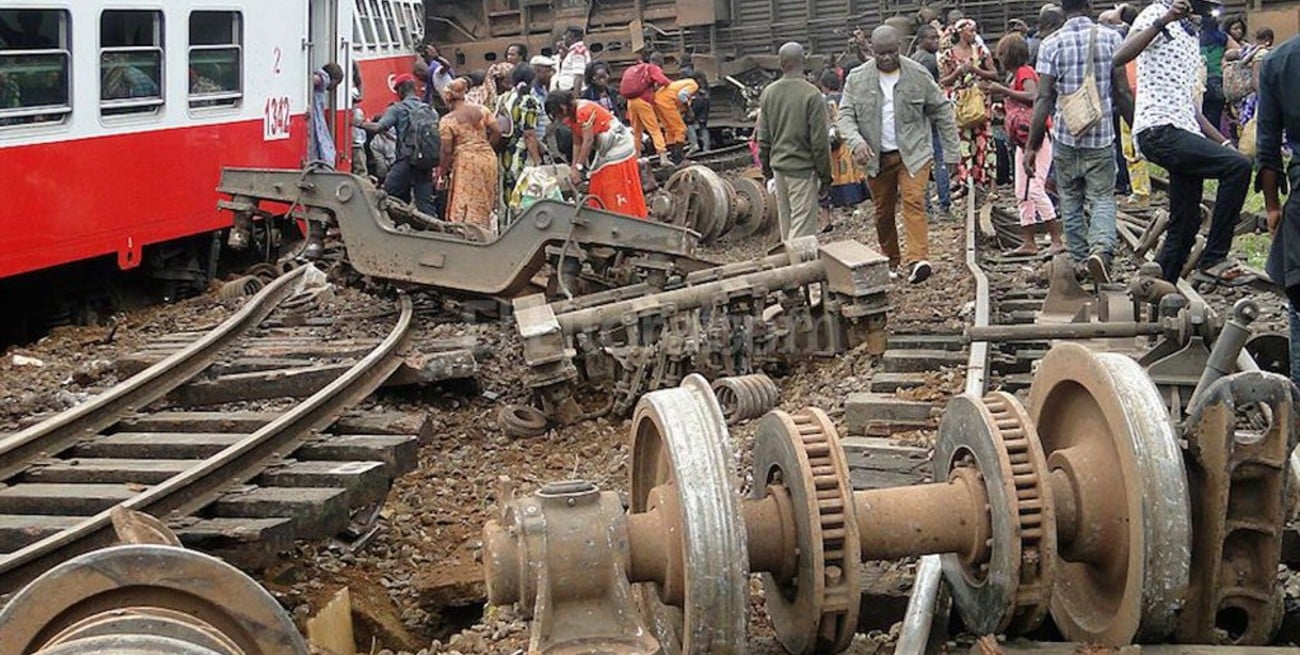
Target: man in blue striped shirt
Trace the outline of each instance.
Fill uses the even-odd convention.
[[[1123,69],[1112,66],[1112,57],[1122,38],[1113,30],[1101,28],[1092,20],[1089,0],[1063,0],[1062,7],[1067,17],[1065,24],[1043,41],[1039,51],[1036,69],[1040,77],[1039,91],[1024,160],[1027,172],[1033,176],[1034,160],[1045,136],[1049,114],[1055,114],[1051,132],[1053,143],[1053,164],[1069,253],[1076,264],[1083,264],[1093,279],[1100,282],[1109,281],[1109,268],[1116,241],[1116,205],[1114,197],[1117,169],[1114,153],[1114,111],[1132,117],[1132,99]],[[1083,85],[1088,67],[1088,55],[1095,34],[1095,45],[1091,66],[1100,101],[1101,116],[1086,129],[1074,135],[1068,128],[1056,99],[1077,92]]]

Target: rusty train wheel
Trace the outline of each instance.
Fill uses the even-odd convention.
[[[980,398],[967,394],[955,397],[945,409],[935,448],[935,480],[947,479],[959,468],[973,465],[984,482],[991,536],[986,562],[968,562],[954,553],[941,556],[944,573],[966,627],[978,634],[1027,631],[1037,627],[1048,614],[1056,546],[1056,523],[1047,477],[1047,464],[1030,420],[1020,403],[1010,394],[996,392]]]
[[[750,177],[736,177],[731,179],[731,184],[738,196],[745,198],[749,210],[744,214],[737,216],[736,222],[729,233],[739,238],[747,238],[765,229],[768,225],[768,217],[773,203],[761,181]]]
[[[1044,359],[1031,387],[1031,414],[1050,467],[1059,523],[1063,528],[1051,605],[1053,619],[1068,640],[1115,646],[1162,639],[1172,631],[1189,580],[1190,544],[1190,499],[1180,450],[1166,409],[1154,384],[1136,362],[1119,354],[1095,353],[1075,343],[1055,346]],[[1077,515],[1069,522],[1062,517],[1062,510]]]
[[[710,169],[700,166],[689,166],[671,175],[663,188],[673,199],[673,211],[668,223],[692,229],[699,233],[701,242],[710,242],[723,232],[731,205],[729,188],[723,179]]]
[[[16,594],[0,613],[0,652],[20,654],[44,652],[73,654],[97,652],[204,653],[208,655],[306,655],[309,649],[286,612],[268,592],[243,573],[214,557],[172,546],[135,544],[111,547],[80,555],[46,572]]]
[[[762,499],[771,485],[780,485],[789,495],[798,545],[797,567],[792,580],[783,583],[770,573],[763,574],[766,604],[778,638],[787,652],[797,655],[840,652],[848,648],[856,631],[860,600],[860,536],[848,470],[834,425],[821,409],[808,408],[794,414],[772,410],[761,419],[753,445],[754,488],[750,498]]]
[[[661,585],[650,583],[637,584],[643,614],[667,655],[701,655],[709,653],[744,654],[749,571],[745,531],[729,439],[723,414],[706,379],[696,373],[687,377],[680,387],[652,392],[642,397],[634,413],[630,511],[636,513],[674,508],[677,515],[667,523],[680,532],[681,551],[668,556],[680,563],[683,579]]]

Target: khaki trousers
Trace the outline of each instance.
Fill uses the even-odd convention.
[[[787,241],[798,237],[816,235],[818,231],[819,199],[819,188],[820,184],[815,172],[802,173],[774,171],[779,224],[783,241]]]
[[[638,98],[632,98],[628,100],[627,110],[637,154],[640,157],[643,138],[643,133],[648,131],[657,153],[661,154],[666,152],[666,144],[664,134],[653,105],[648,101]]]
[[[875,223],[881,248],[893,267],[928,259],[928,226],[925,208],[925,193],[932,162],[927,164],[914,175],[909,173],[898,151],[881,154],[879,170],[875,177],[869,177],[868,181],[875,211]],[[903,220],[906,235],[906,257],[901,256],[895,217],[901,195]]]

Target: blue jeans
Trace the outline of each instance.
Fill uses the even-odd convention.
[[[1109,263],[1114,250],[1116,239],[1116,204],[1114,198],[1117,168],[1112,145],[1100,148],[1080,148],[1054,142],[1053,165],[1067,247],[1072,258],[1079,263],[1092,254],[1099,254]]]
[[[935,164],[932,168],[934,180],[937,188],[940,207],[945,211],[949,210],[952,204],[949,171],[944,162],[944,154],[942,142],[937,126],[932,125],[932,138]],[[926,195],[927,211],[930,207],[930,197]]]
[[[1289,325],[1290,329],[1289,340],[1290,364],[1290,377],[1293,383],[1300,387],[1300,312],[1297,312],[1295,305],[1289,304]]]
[[[711,150],[711,138],[707,127],[698,123],[692,123],[687,126],[688,136],[688,141],[698,149],[702,151],[706,151]]]

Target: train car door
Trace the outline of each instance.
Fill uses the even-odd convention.
[[[308,0],[308,34],[304,44],[309,73],[319,70],[328,63],[337,63],[344,72],[344,80],[333,93],[327,95],[326,113],[328,126],[338,154],[337,168],[347,171],[351,153],[350,122],[351,108],[350,91],[353,85],[352,75],[351,48],[344,37],[352,23],[351,3],[340,0]],[[313,89],[308,88],[308,100],[314,98]],[[309,74],[304,76],[310,85],[313,76]]]

